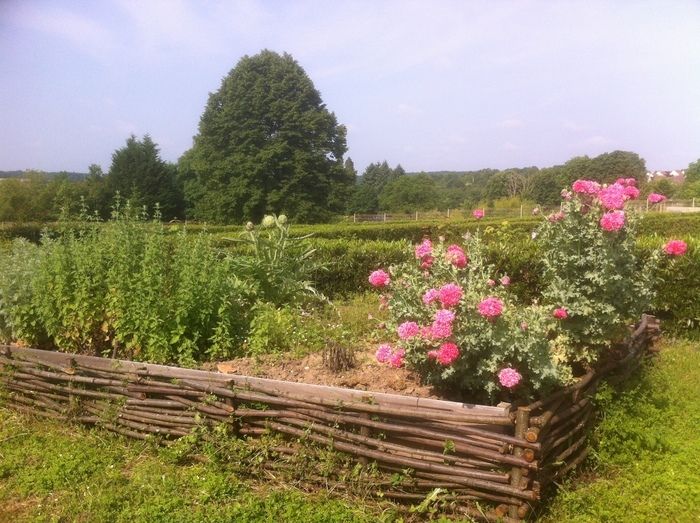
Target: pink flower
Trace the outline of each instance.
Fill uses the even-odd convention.
[[[402,367],[404,363],[405,351],[404,349],[398,349],[391,355],[388,362],[390,366],[397,368]]]
[[[376,287],[384,287],[388,285],[391,281],[389,274],[382,270],[378,270],[371,273],[368,279],[370,284]]]
[[[426,238],[422,243],[416,246],[415,251],[415,256],[417,259],[421,259],[432,254],[432,244],[431,240]]]
[[[474,218],[479,219],[483,218],[485,214],[484,210],[482,209],[475,209],[472,214]]]
[[[393,353],[392,347],[388,344],[381,344],[378,348],[375,355],[376,360],[380,363],[387,363],[390,359]]]
[[[499,298],[495,297],[488,297],[481,301],[478,305],[478,310],[481,315],[487,319],[492,320],[496,318],[502,314],[503,310],[503,302]]]
[[[436,289],[432,288],[427,291],[423,294],[422,300],[425,305],[428,305],[439,298],[439,291]]]
[[[607,210],[623,209],[625,198],[625,187],[616,183],[600,190],[598,195],[602,205]]]
[[[601,217],[599,224],[602,228],[607,231],[611,232],[620,230],[624,226],[625,222],[625,215],[624,211],[618,210],[606,213]]]
[[[462,248],[455,244],[448,247],[445,253],[445,259],[456,267],[459,268],[464,268],[467,264],[468,259],[465,253]]]
[[[594,181],[588,180],[582,180],[580,179],[575,181],[572,185],[572,190],[577,193],[584,194],[593,195],[597,195],[600,190],[600,184]]]
[[[433,350],[428,353],[428,357],[432,359],[436,359],[441,365],[446,366],[451,364],[459,357],[460,353],[459,349],[454,343],[448,342],[441,345],[438,350]]]
[[[432,265],[434,261],[434,257],[430,255],[423,257],[421,263],[420,267],[423,269],[429,269]]]
[[[566,201],[570,201],[572,198],[572,192],[569,191],[565,189],[563,189],[560,194],[563,200],[564,199]]]
[[[496,284],[495,280],[491,279],[487,280],[487,285],[490,287],[494,287]]]
[[[399,337],[404,340],[420,335],[420,328],[418,324],[414,322],[405,322],[398,326],[397,331]]]
[[[498,378],[501,385],[508,388],[512,388],[518,385],[522,378],[522,376],[517,370],[508,367],[501,369],[498,374]]]
[[[684,241],[680,240],[671,240],[664,245],[663,249],[666,254],[673,256],[679,256],[684,255],[687,251],[687,245]]]
[[[523,331],[527,331],[528,329],[528,323],[524,321],[522,321],[520,325],[521,330]]]
[[[431,326],[430,333],[430,338],[435,339],[442,339],[450,337],[452,334],[452,327],[451,323],[440,322],[435,320]]]
[[[648,202],[654,204],[662,202],[666,200],[667,199],[664,195],[656,193],[650,193],[647,198]]]
[[[458,304],[462,297],[463,292],[461,288],[457,285],[453,283],[450,283],[445,285],[439,289],[439,299],[444,307],[450,307],[454,306]]]
[[[500,280],[500,282],[503,286],[507,286],[510,285],[511,281],[508,275],[504,275]]]
[[[639,197],[640,193],[639,189],[633,185],[629,185],[624,188],[624,193],[627,199],[635,199]]]
[[[562,220],[566,217],[563,211],[558,211],[558,212],[550,214],[547,218],[550,222],[554,223]]]
[[[557,319],[566,319],[568,316],[568,312],[566,308],[561,307],[556,309],[553,312],[553,316]]]
[[[431,339],[432,337],[432,331],[431,326],[422,326],[420,330],[420,336],[425,339]]]
[[[636,186],[637,182],[638,181],[634,178],[630,178],[632,177],[624,179],[626,180],[624,185],[631,186]]]
[[[452,323],[455,317],[455,313],[447,309],[440,309],[436,311],[434,317],[434,321],[442,323]]]

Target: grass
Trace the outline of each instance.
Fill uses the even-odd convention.
[[[225,522],[336,522],[401,521],[392,505],[330,496],[326,493],[310,495],[275,482],[242,479],[224,465],[213,463],[180,463],[171,449],[159,449],[148,443],[128,440],[113,434],[23,417],[0,407],[0,521],[32,522]],[[540,519],[545,522],[600,522],[697,521],[700,504],[700,377],[700,348],[689,341],[664,342],[661,355],[649,369],[629,381],[622,391],[604,390],[597,396],[605,415],[594,435],[595,454],[580,479],[563,484]]]
[[[700,378],[700,347],[688,340],[663,343],[661,355],[653,366],[627,383],[622,392],[617,395],[608,390],[600,394],[598,399],[603,408],[604,417],[594,434],[595,454],[582,481],[564,484],[542,520],[550,522],[657,522],[664,521],[683,522],[700,521]]]

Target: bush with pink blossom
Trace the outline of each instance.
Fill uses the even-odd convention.
[[[545,285],[542,301],[550,306],[559,322],[562,335],[566,340],[567,361],[587,365],[594,363],[604,350],[625,337],[627,326],[638,320],[641,313],[648,310],[653,296],[654,273],[660,257],[658,252],[644,260],[635,247],[636,232],[639,216],[626,204],[639,196],[635,180],[619,178],[614,184],[605,185],[589,180],[577,180],[572,186],[573,197],[562,200],[561,209],[562,219],[556,221],[544,220],[538,231],[537,240],[542,253]]]
[[[425,240],[416,247],[414,261],[386,269],[390,283],[380,291],[386,296],[391,318],[384,332],[394,334],[377,350],[377,361],[388,366],[406,365],[417,371],[425,381],[438,387],[447,395],[454,398],[487,399],[536,396],[572,380],[572,371],[562,354],[557,322],[550,309],[540,305],[526,305],[517,302],[510,286],[511,278],[486,264],[480,236],[467,236],[465,245],[446,244],[441,241]],[[459,252],[468,263],[455,263],[454,252]],[[519,378],[504,381],[500,376],[504,369],[511,369],[504,374]],[[424,263],[427,256],[433,261],[428,268]]]

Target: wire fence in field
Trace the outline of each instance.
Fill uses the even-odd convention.
[[[525,204],[518,207],[494,209],[486,208],[475,208],[471,210],[457,209],[448,209],[444,211],[416,211],[408,213],[393,213],[383,212],[372,214],[364,214],[358,213],[346,216],[344,221],[353,223],[368,222],[387,222],[431,220],[458,220],[472,218],[475,211],[481,211],[484,218],[501,218],[505,219],[522,218],[542,213],[546,214],[557,211],[558,207],[545,207]],[[631,202],[629,205],[639,212],[668,213],[685,213],[700,212],[700,199],[694,199],[684,200],[667,200],[658,204],[651,204],[647,201],[641,201]]]

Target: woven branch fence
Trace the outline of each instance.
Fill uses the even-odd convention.
[[[587,436],[596,415],[591,398],[603,378],[623,380],[643,358],[659,328],[655,318],[645,315],[626,341],[626,354],[620,359],[582,377],[576,384],[561,390],[540,401],[522,407],[503,403],[495,407],[282,381],[0,345],[0,382],[6,405],[29,414],[96,425],[133,438],[147,439],[155,436],[165,443],[186,435],[199,425],[228,424],[234,436],[253,439],[268,434],[283,435],[284,443],[271,449],[279,455],[295,455],[300,441],[333,448],[364,464],[372,462],[381,470],[394,473],[410,470],[410,481],[382,483],[385,498],[417,503],[436,488],[445,489],[447,500],[455,501],[462,513],[484,520],[515,521],[527,518],[547,485],[581,463],[588,453]]]

